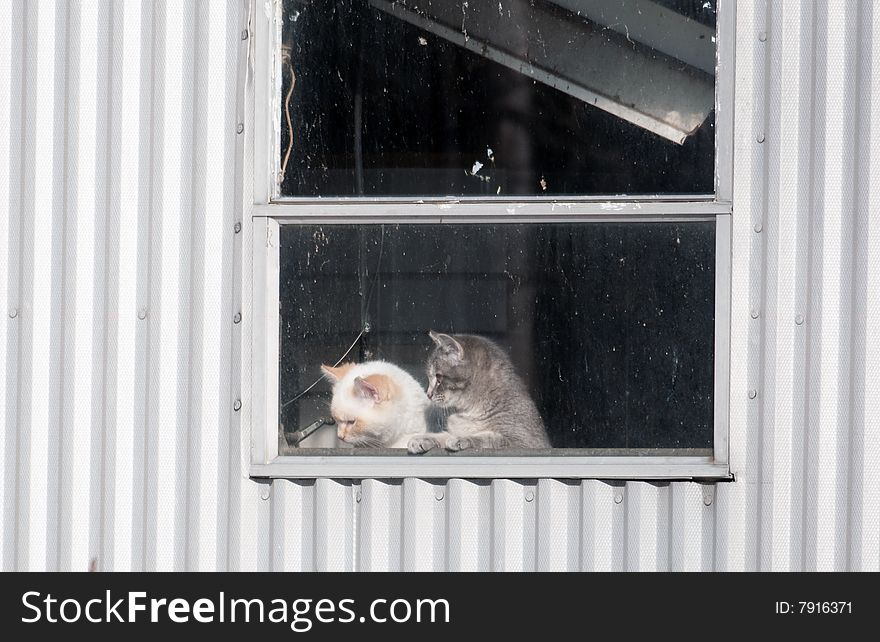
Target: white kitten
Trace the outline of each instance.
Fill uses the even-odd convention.
[[[397,366],[383,361],[372,361],[359,364],[344,364],[338,367],[322,365],[321,369],[334,384],[331,413],[337,425],[338,439],[357,447],[406,448],[410,436],[427,432],[426,415],[429,401],[423,388],[413,377]]]

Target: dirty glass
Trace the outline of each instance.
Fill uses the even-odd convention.
[[[279,415],[281,452],[291,454],[312,447],[337,447],[336,427],[325,426],[300,443],[290,437],[327,413],[332,389],[321,377],[320,364],[381,359],[402,367],[426,388],[425,360],[433,345],[427,331],[477,334],[494,340],[508,353],[544,420],[552,445],[557,448],[628,449],[630,454],[641,449],[711,449],[713,422],[715,224],[711,221],[671,223],[442,224],[282,225],[280,229],[280,348]]]
[[[290,197],[377,196],[551,196],[570,195],[709,194],[713,193],[716,2],[677,0],[626,3],[598,0],[468,0],[284,0],[282,19],[279,164],[280,195]]]

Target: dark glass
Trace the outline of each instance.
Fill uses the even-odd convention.
[[[508,351],[545,420],[554,448],[712,448],[713,438],[714,304],[714,222],[667,223],[320,225],[282,225],[280,236],[280,421],[283,431],[296,432],[327,412],[331,386],[323,381],[301,394],[320,377],[320,363],[336,363],[354,343],[346,361],[381,359],[400,365],[425,385],[424,362],[432,346],[427,330],[479,334],[495,340]],[[335,446],[335,429],[329,428],[303,446]]]
[[[281,154],[283,196],[488,196],[632,194],[712,194],[714,161],[715,2],[676,0],[646,3],[653,11],[622,13],[621,3],[527,0],[285,0],[282,31]]]

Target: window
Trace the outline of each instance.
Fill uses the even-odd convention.
[[[612,2],[502,0],[491,4],[453,0],[282,0],[256,21],[254,266],[253,407],[253,474],[313,476],[545,476],[657,478],[727,476],[730,132],[732,4],[681,0]],[[425,365],[446,336],[476,335],[501,347],[541,417],[547,439],[540,447],[509,444],[408,454],[401,440],[352,448],[346,426],[355,420],[333,407],[341,427],[330,420],[331,387],[320,367],[382,360],[400,368],[428,392],[444,387],[439,367]],[[431,395],[425,415],[428,431],[440,435],[466,412]],[[380,400],[380,392],[361,381],[363,395]]]

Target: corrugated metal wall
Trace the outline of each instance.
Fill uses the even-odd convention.
[[[99,569],[721,569],[880,569],[880,215],[880,39],[880,9],[868,1],[738,2],[731,401],[731,458],[737,482],[721,485],[540,481],[278,481],[270,485],[247,480],[248,437],[231,405],[239,393],[240,336],[231,322],[243,290],[233,223],[241,216],[240,95],[247,1],[0,1],[0,372],[1,568],[85,570],[94,559]]]

